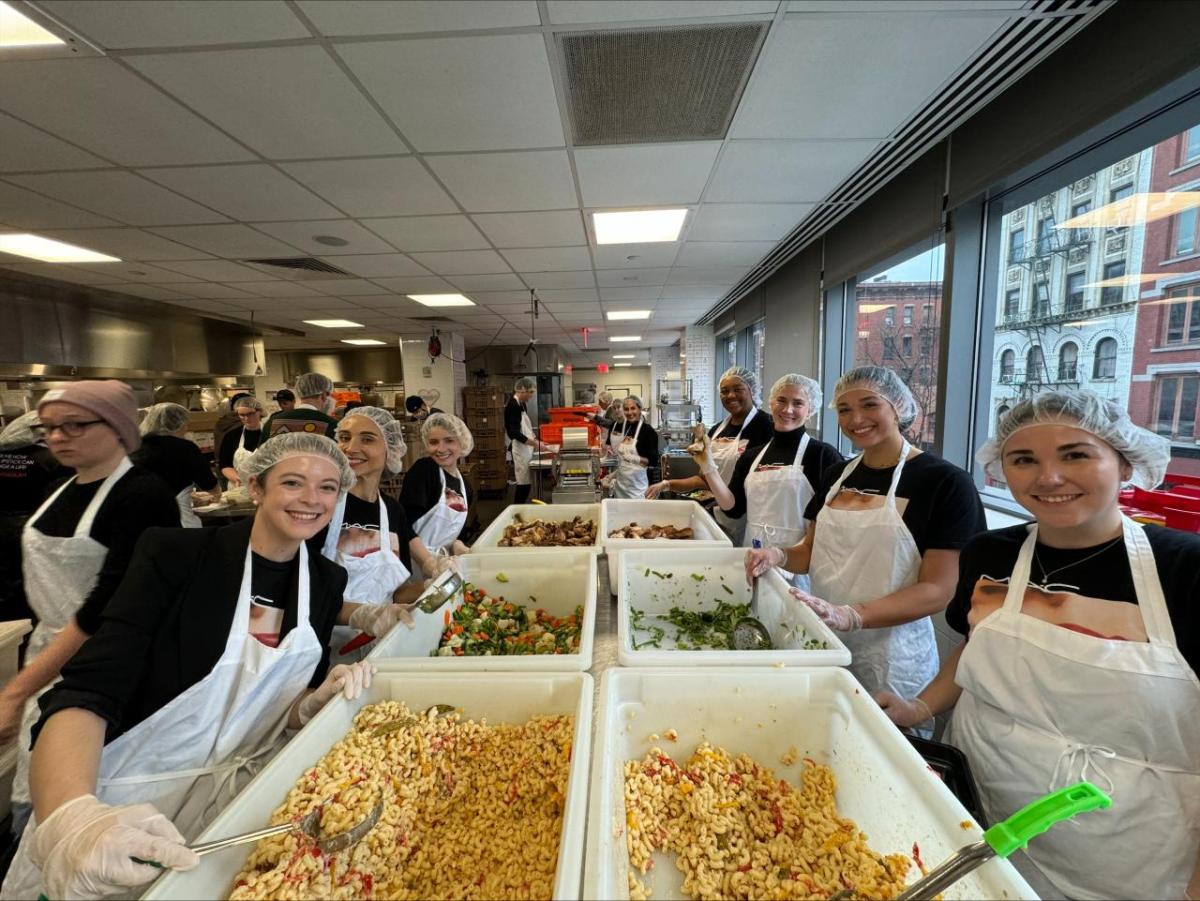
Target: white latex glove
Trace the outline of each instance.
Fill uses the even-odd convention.
[[[765,548],[753,548],[747,550],[744,559],[745,572],[748,584],[753,584],[754,579],[759,577],[773,567],[782,567],[786,562],[786,552],[782,547],[774,546],[769,546]]]
[[[893,723],[902,728],[909,728],[918,726],[934,718],[929,706],[920,698],[906,699],[889,691],[880,691],[873,694],[873,698]]]
[[[458,539],[454,539],[451,550],[453,555],[464,555],[470,553],[470,547],[465,543]]]
[[[427,577],[434,578],[447,571],[460,572],[461,561],[454,556],[447,553],[440,549],[421,565]]]
[[[60,805],[34,832],[30,852],[31,861],[41,869],[48,897],[56,899],[96,899],[148,883],[163,871],[148,864],[137,864],[132,858],[156,862],[167,868],[187,870],[197,866],[200,858],[185,846],[185,840],[172,823],[151,804],[109,806],[89,793]]]
[[[302,726],[314,716],[331,700],[340,693],[348,700],[356,699],[371,683],[372,677],[377,671],[375,666],[365,661],[361,661],[353,664],[338,664],[330,669],[323,683],[301,701],[297,711]]]
[[[705,434],[685,449],[698,465],[701,473],[715,472],[717,468],[711,454],[711,446],[712,442],[710,436]]]
[[[852,605],[835,605],[794,587],[788,593],[793,597],[801,601],[807,606],[828,626],[836,631],[849,632],[855,632],[863,629],[863,618]]]
[[[650,499],[658,499],[661,493],[669,488],[669,483],[666,479],[651,485],[647,488],[644,494],[645,498]]]
[[[624,460],[631,463],[640,465],[641,458],[637,451],[636,445],[632,444],[621,444],[619,451],[619,456]]]
[[[398,604],[385,604],[379,605],[363,604],[351,613],[348,623],[350,627],[377,637],[382,637],[399,622],[404,622],[412,629],[413,620],[406,606]]]

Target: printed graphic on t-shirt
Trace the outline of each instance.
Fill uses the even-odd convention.
[[[745,452],[749,444],[749,439],[737,439],[730,437],[718,437],[711,442],[715,445],[717,444],[728,445],[736,440],[738,445],[737,452],[739,456]],[[765,465],[759,469],[766,469]]]
[[[856,511],[882,508],[886,502],[886,496],[872,491],[861,491],[853,489],[842,488],[828,506],[833,509]],[[909,499],[904,497],[895,497],[897,512],[902,516],[908,505]]]
[[[447,506],[451,509],[457,512],[466,512],[468,508],[465,500],[461,494],[454,489],[448,488],[445,491],[445,498]]]
[[[379,526],[375,524],[364,524],[347,523],[342,525],[342,531],[338,543],[338,549],[341,554],[361,558],[380,550]],[[399,555],[399,540],[395,532],[388,532],[393,553]]]
[[[1146,642],[1148,638],[1138,605],[1126,602],[1094,598],[1073,591],[1074,586],[1063,584],[1052,584],[1042,587],[1031,583],[1026,588],[1022,603],[1022,613],[1066,629],[1101,639]],[[1008,589],[1007,581],[983,576],[975,583],[967,625],[973,630],[977,624],[1003,605]]]
[[[284,611],[273,599],[254,594],[251,598],[250,620],[249,627],[250,633],[260,642],[269,647],[277,647],[279,643]]]

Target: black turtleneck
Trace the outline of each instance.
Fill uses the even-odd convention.
[[[801,428],[785,432],[772,430],[770,441],[756,469],[760,470],[792,465],[801,440],[807,429]],[[842,461],[842,457],[835,448],[813,437],[809,444],[801,462],[802,470],[814,489],[819,483],[822,472],[827,468]],[[748,447],[738,460],[729,487],[734,496],[735,505],[724,513],[731,518],[739,518],[747,512],[745,482],[764,444]]]

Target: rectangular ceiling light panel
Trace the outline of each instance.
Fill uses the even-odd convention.
[[[653,311],[647,310],[629,310],[625,311],[611,311],[606,314],[609,321],[624,320],[648,320],[651,316]]]
[[[103,254],[70,244],[49,239],[32,234],[0,234],[0,252],[26,257],[50,263],[93,263],[122,262],[119,258]]]
[[[382,346],[386,344],[386,342],[375,339],[342,339],[341,343],[345,343],[360,346]]]
[[[596,212],[592,214],[597,244],[625,244],[667,242],[677,241],[687,214],[687,209],[670,209],[617,212]]]
[[[362,328],[363,324],[343,319],[324,319],[322,320],[303,320],[307,324],[313,325],[324,328]]]
[[[636,342],[641,341],[641,336],[610,336],[609,340],[612,342]]]
[[[409,299],[429,307],[452,307],[475,306],[474,302],[460,294],[408,294]]]
[[[0,48],[61,45],[64,41],[20,12],[9,4],[0,0]]]

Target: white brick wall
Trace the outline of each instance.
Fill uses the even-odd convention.
[[[705,423],[710,424],[715,421],[714,385],[715,381],[715,342],[712,325],[693,325],[686,327],[683,345],[686,357],[682,362],[684,377],[692,381],[693,400],[700,405]]]
[[[660,380],[679,377],[680,368],[679,351],[677,347],[651,348],[651,366],[649,395],[646,399],[648,403],[653,403],[655,410],[659,405],[658,393]],[[656,415],[653,421],[657,425],[662,422]]]

